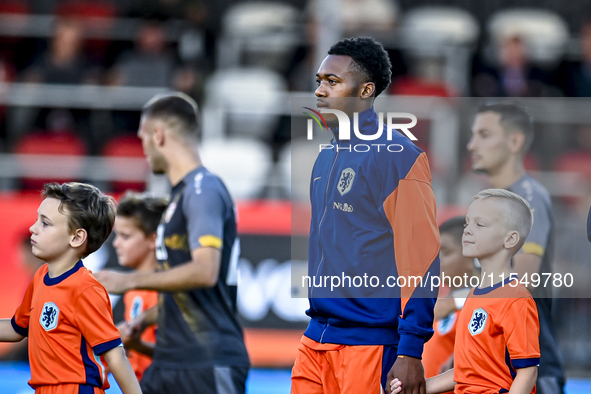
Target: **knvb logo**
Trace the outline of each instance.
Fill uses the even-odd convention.
[[[479,308],[474,310],[469,325],[469,330],[472,335],[476,335],[480,333],[484,330],[488,318],[488,314],[483,308]]]
[[[45,330],[48,331],[53,330],[57,325],[59,317],[59,309],[54,302],[48,302],[43,305],[42,312],[40,318],[40,323]]]
[[[347,193],[351,190],[354,179],[356,174],[352,168],[347,168],[342,171],[337,187],[338,191],[341,196]]]
[[[319,112],[308,107],[302,107],[305,109],[310,110],[313,114],[303,112],[305,114],[311,116],[313,119],[308,119],[307,126],[307,140],[313,140],[313,124],[312,120],[314,119],[321,129],[324,127],[328,131],[327,123],[322,114],[333,114],[337,117],[339,125],[338,128],[339,140],[351,140],[350,120],[347,114],[340,110],[321,108]],[[392,140],[393,130],[399,130],[407,136],[412,142],[418,139],[408,130],[417,124],[417,119],[415,115],[409,113],[399,112],[388,112],[386,115],[386,123],[387,141]],[[379,124],[377,129],[374,134],[362,134],[359,129],[359,114],[355,111],[353,122],[353,131],[356,137],[364,141],[372,141],[381,137],[384,131],[384,127],[383,112],[378,113]],[[394,119],[409,119],[410,123],[394,123]]]

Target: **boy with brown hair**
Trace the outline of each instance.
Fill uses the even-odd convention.
[[[29,356],[32,376],[29,385],[39,394],[98,394],[110,387],[107,378],[107,367],[112,372],[124,394],[142,393],[123,350],[119,333],[113,322],[111,306],[106,290],[83,265],[81,259],[99,249],[111,232],[115,217],[115,204],[113,199],[101,193],[96,187],[87,184],[71,182],[62,184],[52,183],[45,185],[42,194],[43,199],[37,212],[37,219],[30,229],[33,254],[47,263],[37,271],[12,319],[0,319],[0,341],[15,342],[29,336]]]
[[[113,244],[117,254],[119,264],[124,267],[130,268],[138,272],[154,272],[157,266],[157,261],[155,252],[156,244],[156,231],[167,204],[166,198],[158,198],[145,194],[127,192],[119,202],[114,227],[115,238]],[[119,325],[123,343],[128,351],[128,358],[138,380],[142,379],[143,373],[152,362],[153,348],[156,341],[156,325],[149,326],[140,336],[130,336],[131,328],[129,324],[143,312],[157,305],[158,301],[158,292],[149,290],[130,290],[124,294],[124,317],[126,321]]]

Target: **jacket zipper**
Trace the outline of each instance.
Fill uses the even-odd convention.
[[[338,142],[336,138],[334,143],[336,151],[329,173],[325,190],[324,203],[324,211],[318,225],[318,237],[319,247],[321,254],[321,259],[318,265],[317,270],[315,276],[317,276],[323,261],[324,261],[324,255],[322,242],[320,228],[324,219],[326,215],[327,210],[328,190],[334,167],[339,153],[338,146]],[[321,343],[325,332],[328,327],[328,321],[321,335],[320,341]],[[310,292],[311,297],[309,298],[313,299],[312,293],[314,285]]]

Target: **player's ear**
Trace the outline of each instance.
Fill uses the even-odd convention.
[[[375,91],[375,84],[372,82],[367,82],[362,84],[361,83],[360,89],[361,87],[361,91],[360,95],[362,99],[366,99],[370,98],[374,95]]]
[[[150,249],[151,251],[155,251],[156,247],[156,245],[155,247],[157,234],[158,233],[154,232],[148,237],[149,239],[150,245]]]
[[[78,248],[82,246],[83,246],[87,239],[87,234],[86,230],[85,230],[81,228],[75,230],[71,237],[70,244],[71,248]]]
[[[152,137],[155,145],[157,146],[161,146],[164,144],[166,136],[164,126],[163,128],[161,124],[157,124],[154,128],[153,130]]]
[[[514,132],[509,135],[509,148],[512,154],[516,154],[520,152],[525,144],[525,140],[526,138],[524,134],[520,132]]]
[[[516,231],[511,231],[506,234],[504,243],[504,247],[507,249],[511,249],[515,247],[519,242],[520,240],[520,236],[518,232]]]

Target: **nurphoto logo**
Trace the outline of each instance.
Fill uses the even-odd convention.
[[[347,141],[351,139],[351,124],[349,116],[345,112],[334,109],[321,108],[317,111],[309,107],[302,107],[312,113],[303,112],[312,118],[307,120],[307,140],[313,140],[313,120],[317,123],[320,128],[329,131],[329,128],[325,119],[321,114],[331,114],[335,115],[338,121],[338,139]],[[409,129],[413,127],[417,124],[417,120],[416,116],[410,113],[400,112],[386,112],[386,125],[387,141],[393,140],[393,130],[398,130],[403,133],[412,141],[418,140]],[[359,131],[359,114],[354,111],[353,118],[353,133],[359,140],[366,141],[374,141],[382,137],[384,130],[384,112],[378,113],[379,124],[377,130],[372,134],[364,134]],[[373,147],[379,150],[381,146],[390,152],[399,152],[403,150],[402,145],[396,144],[370,144],[357,144],[352,147],[355,152],[367,152]],[[325,149],[334,149],[333,144],[320,144],[320,150]],[[394,123],[394,120],[407,119],[411,122],[403,123]],[[350,146],[346,149],[350,151]],[[337,147],[339,150],[343,148]]]

